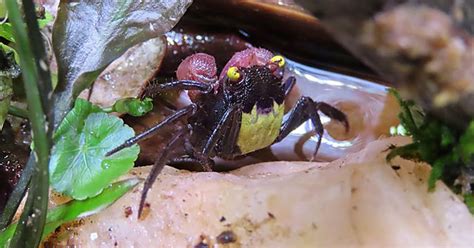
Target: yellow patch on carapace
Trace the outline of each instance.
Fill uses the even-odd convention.
[[[243,113],[242,116],[240,130],[237,142],[238,147],[240,148],[241,154],[246,154],[266,147],[271,145],[279,135],[284,113],[284,104],[279,105],[274,101],[273,111],[267,114],[258,114],[256,105],[255,105],[250,113]]]

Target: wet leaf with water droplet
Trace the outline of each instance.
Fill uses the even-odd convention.
[[[135,146],[125,149],[107,158],[105,154],[129,138],[133,137],[134,133],[133,129],[125,125],[121,119],[115,116],[104,113],[99,108],[84,100],[78,99],[73,110],[67,115],[54,136],[55,145],[53,148],[50,163],[50,179],[52,187],[57,191],[73,197],[75,199],[83,199],[97,195],[114,180],[128,171],[133,166],[139,151],[139,146]]]

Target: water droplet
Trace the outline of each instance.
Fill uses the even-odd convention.
[[[93,241],[97,239],[98,238],[98,234],[95,232],[90,234],[90,239]]]
[[[104,76],[104,80],[109,81],[113,78],[112,77],[110,73],[106,73]]]
[[[102,167],[105,171],[105,169],[109,169],[110,168],[110,164],[106,162],[102,164]]]
[[[46,71],[48,68],[48,67],[45,61],[44,60],[40,60],[39,63],[40,66],[42,70]]]
[[[28,216],[26,223],[27,226],[31,226],[33,223],[32,222],[33,220],[31,216]]]

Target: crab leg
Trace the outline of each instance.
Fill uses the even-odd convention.
[[[202,154],[209,154],[211,151],[215,146],[219,140],[222,137],[230,123],[228,122],[233,119],[232,117],[237,110],[238,110],[238,106],[233,106],[226,111],[220,120],[215,129],[214,129],[202,151]]]
[[[324,102],[315,102],[314,104],[316,105],[315,108],[323,113],[330,118],[342,123],[344,125],[346,133],[349,129],[349,124],[346,115],[342,112],[336,108]]]
[[[307,120],[311,120],[312,123],[318,136],[318,139],[315,151],[314,151],[312,160],[316,155],[319,149],[321,142],[324,130],[323,126],[320,120],[320,117],[318,113],[319,110],[325,114],[329,117],[343,123],[347,131],[349,126],[345,114],[333,107],[328,104],[321,102],[315,102],[309,97],[301,97],[294,107],[291,111],[287,120],[283,124],[279,135],[275,141],[275,143],[280,141],[290,134],[289,133],[295,129]]]
[[[131,146],[151,136],[161,129],[165,125],[173,123],[177,120],[189,115],[193,115],[196,111],[198,107],[196,104],[191,104],[169,116],[161,122],[149,129],[131,138],[126,141],[121,145],[108,152],[105,156],[109,156],[123,149]]]
[[[172,166],[176,164],[176,165],[185,164],[197,164],[201,165],[201,161],[193,157],[189,157],[185,156],[185,157],[174,158],[169,161],[168,164]]]
[[[239,132],[241,126],[241,122],[242,112],[240,111],[235,111],[232,117],[232,120],[230,120],[230,127],[228,128],[228,132],[225,133],[226,138],[226,142],[223,142],[222,149],[222,153],[225,154],[233,154],[234,152],[238,138]]]
[[[147,87],[144,92],[142,96],[142,98],[149,97],[153,97],[162,92],[170,90],[198,90],[204,93],[208,93],[212,91],[213,88],[212,84],[191,80],[178,80],[180,81],[176,81],[165,83],[155,83]]]
[[[289,76],[291,77],[288,77],[283,85],[283,86],[285,97],[287,97],[295,85],[296,83],[296,78],[293,76]]]
[[[149,190],[162,170],[169,159],[168,156],[170,151],[171,151],[180,143],[176,142],[181,139],[188,129],[184,128],[176,132],[176,134],[168,143],[161,153],[157,158],[148,176],[145,181],[142,193],[139,208],[138,215],[139,219],[142,213],[146,198]]]
[[[239,106],[232,106],[226,111],[215,128],[212,132],[202,150],[202,151],[196,154],[197,159],[201,160],[203,165],[203,169],[206,171],[212,171],[209,165],[209,158],[210,154],[215,146],[216,146],[217,142],[223,138],[225,134],[227,129],[231,127],[232,123],[230,122],[235,118],[233,118],[236,114],[238,112]]]

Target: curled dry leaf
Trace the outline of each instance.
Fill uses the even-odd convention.
[[[87,99],[93,103],[102,107],[111,107],[117,100],[130,97],[136,97],[140,95],[146,85],[159,69],[164,56],[165,44],[162,38],[154,38],[130,48],[128,51],[112,63],[104,70],[94,82],[92,88],[83,91],[80,96]]]

